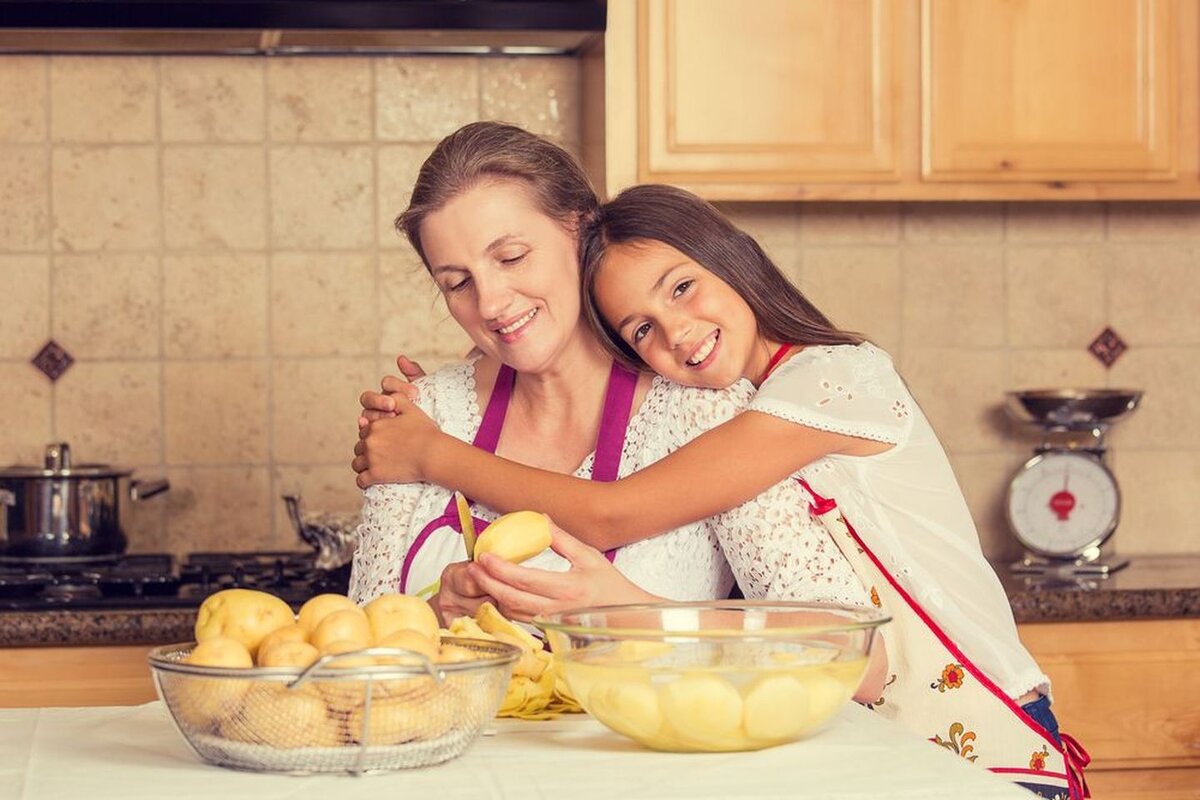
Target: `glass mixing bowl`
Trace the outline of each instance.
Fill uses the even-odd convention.
[[[584,608],[540,617],[533,622],[545,630],[571,691],[587,711],[612,730],[653,749],[668,751],[733,751],[761,749],[797,740],[828,722],[854,694],[867,670],[868,660],[879,627],[891,619],[876,609],[792,602],[716,601]]]

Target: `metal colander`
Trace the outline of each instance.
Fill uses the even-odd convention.
[[[391,648],[377,648],[323,657],[307,669],[206,667],[184,663],[196,643],[168,645],[152,650],[148,656],[157,691],[185,739],[201,759],[223,767],[298,774],[345,772],[356,774],[424,766],[444,762],[461,754],[494,716],[503,697],[519,648],[499,642],[454,638],[447,642],[466,660],[436,664],[418,654]],[[387,657],[387,665],[374,664],[381,657]]]

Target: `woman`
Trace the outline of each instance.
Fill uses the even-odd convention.
[[[513,126],[485,122],[468,125],[443,140],[421,168],[409,208],[396,221],[422,259],[446,301],[449,312],[470,337],[481,355],[418,380],[420,406],[449,434],[521,463],[595,480],[612,480],[642,468],[732,415],[749,400],[750,386],[720,391],[686,388],[614,365],[581,315],[577,232],[595,213],[599,203],[583,171],[570,155],[557,146]],[[428,484],[382,485],[368,488],[350,595],[360,603],[387,591],[432,592],[431,603],[443,619],[473,612],[480,602],[508,589],[485,571],[468,568],[450,490]],[[553,550],[526,563],[537,576],[539,597],[550,594],[567,606],[598,602],[631,602],[655,596],[677,599],[709,599],[727,596],[734,581],[708,522],[689,525],[603,555],[556,530]],[[386,461],[388,448],[403,445],[388,438],[388,419],[367,424],[356,450],[356,462]],[[489,510],[475,507],[477,530],[496,515]],[[505,607],[505,597],[495,597],[509,614],[523,617],[536,610]],[[823,534],[799,514],[793,524]]]

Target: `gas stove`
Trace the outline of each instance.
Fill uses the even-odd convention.
[[[258,589],[277,595],[295,607],[316,594],[328,592],[347,593],[350,564],[332,571],[315,567],[316,552],[261,551],[257,552],[203,552],[186,555],[181,562],[166,554],[129,554],[110,563],[79,565],[30,565],[0,564],[0,610],[32,611],[61,609],[82,610],[103,610],[196,607],[213,592],[228,588]]]

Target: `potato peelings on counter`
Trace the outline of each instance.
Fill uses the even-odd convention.
[[[452,621],[447,629],[442,631],[444,637],[451,637],[495,640],[519,647],[523,653],[515,666],[497,716],[529,720],[543,720],[552,718],[562,713],[580,713],[584,710],[571,693],[562,674],[561,665],[553,654],[543,648],[541,641],[516,624],[507,619],[490,603],[484,602],[473,617],[463,616]]]

